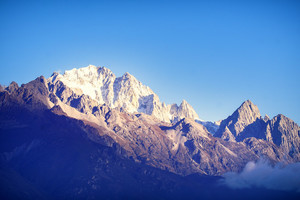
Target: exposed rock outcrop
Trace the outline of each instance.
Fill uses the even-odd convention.
[[[282,149],[285,153],[289,155],[297,161],[300,161],[300,127],[292,120],[285,116],[281,114],[280,114],[276,116],[270,121],[269,121],[267,129],[271,136],[273,142]]]
[[[271,158],[275,161],[284,161],[288,162],[292,160],[296,161],[300,161],[300,130],[298,125],[290,119],[281,114],[277,115],[271,121],[267,115],[262,120],[258,108],[253,103],[248,100],[241,105],[233,114],[226,119],[222,121],[219,129],[215,135],[227,141],[232,141],[245,142],[247,145],[251,143],[250,147],[261,154],[267,155],[267,157]],[[274,146],[281,148],[275,150]]]
[[[258,107],[255,105],[249,100],[247,100],[230,116],[226,119],[221,122],[220,127],[215,136],[224,138],[228,138],[228,136],[221,136],[225,133],[228,135],[229,132],[234,136],[235,140],[240,141],[247,137],[244,135],[246,134],[250,131],[245,131],[246,127],[247,128],[249,129],[249,125],[254,123],[255,122],[257,126],[261,127],[261,116]],[[253,126],[252,128],[251,126],[251,131],[255,132],[257,131],[253,129],[260,129],[255,126]]]

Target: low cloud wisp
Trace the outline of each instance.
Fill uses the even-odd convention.
[[[224,178],[223,183],[229,187],[235,189],[251,188],[253,187],[270,189],[286,191],[295,191],[300,192],[300,163],[295,163],[288,165],[284,167],[282,165],[278,164],[273,167],[265,161],[261,160],[256,163],[254,162],[249,162],[245,167],[241,173],[230,172],[223,175]]]

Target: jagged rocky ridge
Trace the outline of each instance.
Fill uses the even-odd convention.
[[[136,192],[136,198],[154,198],[161,197],[158,192],[169,193],[180,199],[204,186],[213,192],[217,188],[199,184],[199,179],[182,178],[180,176],[193,177],[197,174],[217,176],[229,171],[239,172],[248,161],[255,161],[262,158],[267,159],[272,163],[280,162],[284,164],[299,162],[300,127],[290,119],[282,115],[272,118],[266,117],[262,118],[257,107],[250,100],[246,101],[227,119],[215,123],[201,121],[193,109],[184,100],[181,105],[164,105],[152,91],[127,73],[118,79],[107,69],[90,66],[82,69],[73,70],[69,83],[63,76],[55,73],[47,80],[42,76],[20,87],[14,81],[7,87],[0,87],[0,169],[1,181],[6,185],[21,183],[26,186],[21,197],[27,194],[34,194],[35,198],[48,195],[35,190],[40,187],[55,198],[71,197],[78,198],[90,196],[90,199],[107,198],[111,199],[111,194],[117,191],[119,195],[127,192],[132,193]],[[3,179],[2,173],[9,174],[10,180]],[[92,84],[101,85],[98,81],[104,84],[99,88],[94,89]],[[197,197],[205,191],[199,190]],[[187,191],[182,194],[182,187]],[[82,88],[81,83],[88,86]]]
[[[193,200],[202,199],[240,199],[242,195],[244,199],[299,199],[299,195],[295,195],[295,192],[285,192],[263,189],[254,189],[232,190],[218,183],[222,177],[197,174],[182,176],[152,166],[143,155],[135,161],[127,151],[106,134],[105,130],[89,121],[75,119],[67,115],[58,104],[54,106],[47,100],[50,95],[53,101],[55,97],[49,93],[42,77],[30,83],[23,85],[12,93],[6,91],[0,93],[0,193],[1,199],[104,199],[110,200],[125,199],[143,199],[147,200],[158,199],[189,199]],[[188,121],[183,121],[175,125],[166,124],[159,129],[166,129],[172,138],[172,129],[181,130],[187,134],[187,138],[193,137],[195,129],[189,125]],[[103,106],[98,114],[107,113],[106,123],[113,125],[114,114],[128,116],[126,113],[107,109]],[[221,148],[225,148],[217,142],[228,146],[227,142],[218,139],[206,145],[213,149],[212,143]],[[144,125],[142,118],[148,115],[142,114],[137,121]],[[178,148],[184,149],[180,144]],[[34,105],[46,105],[38,107]]]
[[[179,106],[175,105],[167,106],[160,103],[157,97],[150,88],[144,86],[128,73],[119,78],[115,78],[111,71],[105,68],[97,68],[93,66],[81,69],[68,71],[63,75],[55,73],[47,80],[42,77],[20,87],[14,82],[2,90],[0,98],[0,105],[2,110],[10,109],[17,105],[38,113],[42,110],[49,110],[54,114],[76,119],[82,121],[85,125],[81,127],[86,133],[88,138],[94,142],[107,146],[119,145],[122,150],[122,154],[136,162],[182,175],[197,173],[213,175],[218,175],[228,171],[239,171],[249,161],[254,161],[262,157],[266,158],[273,162],[289,163],[299,161],[299,126],[287,117],[280,115],[271,120],[266,118],[262,120],[258,108],[250,101],[246,101],[230,116],[221,122],[219,130],[213,136],[204,125],[194,122],[198,117],[185,101]],[[173,109],[162,110],[163,107]],[[173,123],[165,122],[169,120],[174,121]],[[153,97],[146,101],[149,95]],[[146,109],[139,110],[141,106]],[[149,109],[152,105],[153,110]]]
[[[243,142],[248,145],[251,149],[255,148],[258,153],[265,151],[273,146],[279,147],[279,149],[283,152],[283,156],[296,162],[300,161],[299,154],[300,156],[300,127],[294,122],[290,119],[281,114],[278,115],[271,119],[266,115],[263,119],[260,113],[258,107],[249,100],[247,100],[230,116],[226,119],[222,121],[218,130],[214,136],[219,137],[227,141],[238,142]],[[268,155],[271,157],[278,156],[277,154],[273,155],[274,156]],[[263,142],[266,145],[262,145]]]
[[[163,122],[152,116],[143,113],[135,114],[128,113],[120,108],[111,108],[105,104],[92,106],[95,102],[87,96],[81,96],[78,104],[72,104],[74,107],[64,104],[59,97],[52,93],[44,77],[41,77],[12,91],[5,91],[1,93],[1,103],[0,105],[3,110],[11,110],[16,106],[24,107],[32,112],[39,113],[44,110],[49,110],[57,115],[61,115],[83,121],[85,125],[81,127],[86,133],[88,138],[97,143],[108,146],[118,145],[122,148],[123,154],[137,162],[179,174],[186,175],[198,172],[204,174],[221,174],[230,170],[238,171],[250,158],[254,160],[259,158],[254,153],[250,151],[243,145],[236,143],[229,143],[214,137],[209,133],[203,125],[199,124],[188,118],[185,118],[173,124]],[[84,113],[84,109],[89,109],[93,113]]]

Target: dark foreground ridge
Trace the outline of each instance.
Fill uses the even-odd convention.
[[[136,163],[132,159],[124,157],[122,148],[117,145],[109,147],[91,141],[83,130],[89,126],[80,121],[63,116],[59,116],[49,111],[36,114],[18,107],[18,115],[12,114],[17,110],[10,110],[6,112],[1,111],[1,121],[7,124],[1,126],[1,167],[0,171],[1,183],[0,191],[1,199],[225,199],[241,199],[265,199],[299,199],[299,193],[259,189],[252,189],[232,190],[220,184],[221,177],[195,174],[184,177],[140,163]],[[10,124],[6,119],[9,118]]]

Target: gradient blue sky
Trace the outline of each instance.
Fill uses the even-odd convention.
[[[202,119],[213,121],[226,118],[245,100],[249,99],[259,107],[262,115],[267,114],[272,117],[280,112],[300,124],[300,78],[300,1],[187,1],[10,1],[0,0],[0,83],[7,85],[13,80],[20,84],[25,83],[41,75],[48,77],[55,71],[83,67],[91,64],[110,68],[118,77],[128,71],[158,94],[161,100],[167,103],[180,103],[183,98],[191,104]]]

